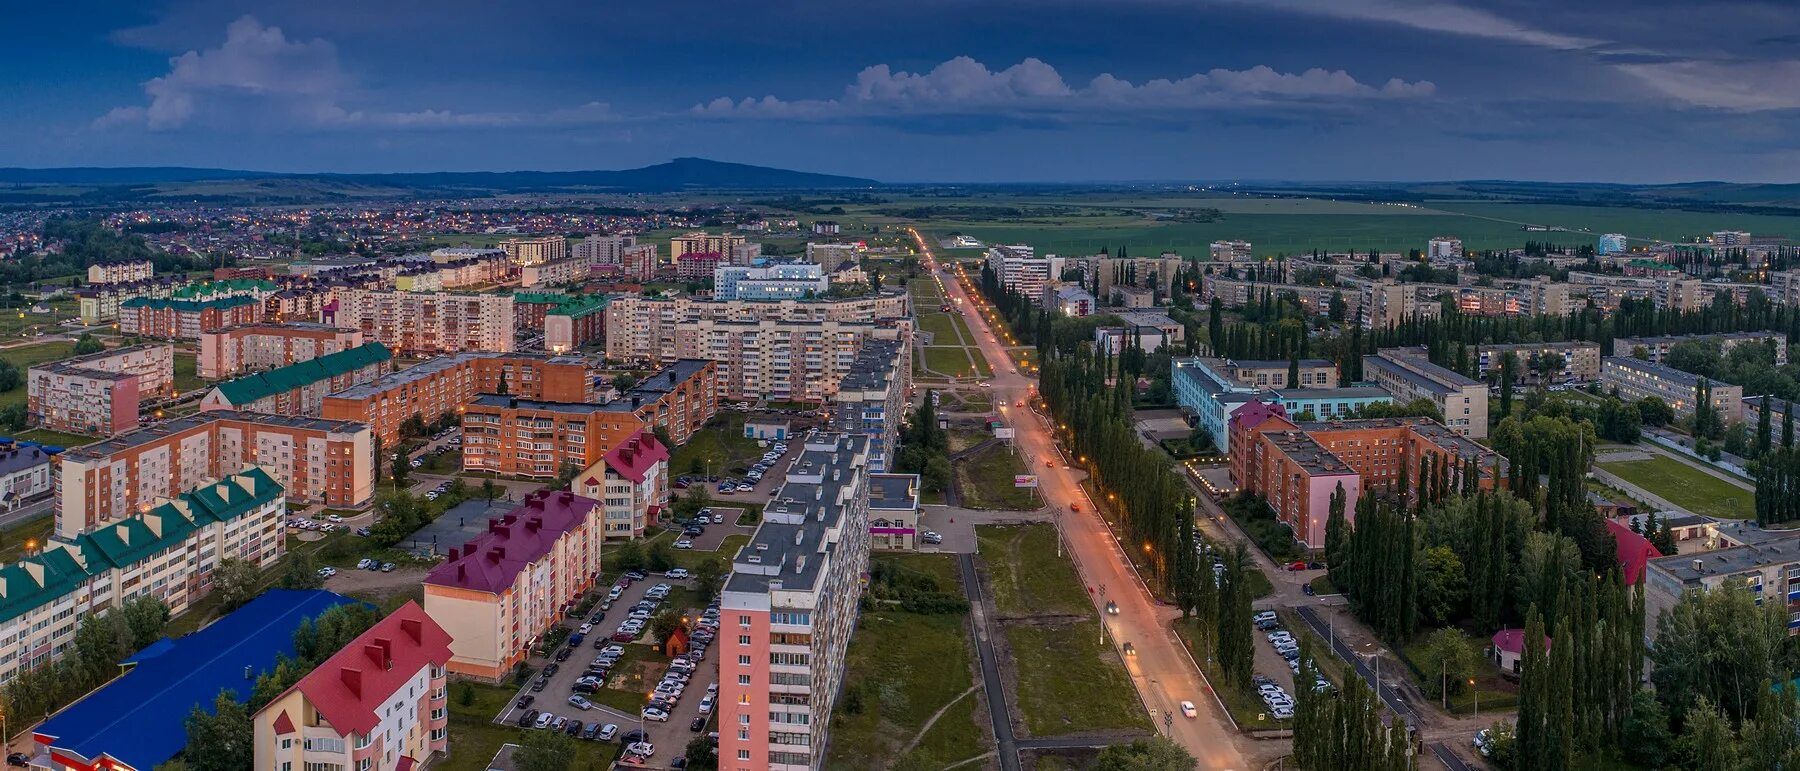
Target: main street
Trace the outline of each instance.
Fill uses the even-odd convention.
[[[1071,469],[1054,443],[1048,422],[1028,410],[1011,406],[1031,399],[1036,380],[1017,371],[1000,339],[960,281],[945,280],[948,295],[963,309],[972,310],[965,316],[978,345],[994,371],[991,388],[996,405],[1007,405],[1003,414],[1015,431],[1015,445],[1039,478],[1039,490],[1052,511],[1071,512],[1057,518],[1059,526],[1096,609],[1111,634],[1115,648],[1130,641],[1137,654],[1124,659],[1141,698],[1153,710],[1156,726],[1210,769],[1248,769],[1235,745],[1236,735],[1185,648],[1169,627],[1180,612],[1156,603],[1078,483],[1082,477]],[[1184,718],[1178,710],[1181,701],[1192,701],[1200,711],[1197,718]],[[919,240],[927,268],[938,271],[930,246]],[[1117,602],[1120,614],[1110,617],[1102,611],[1107,601]]]

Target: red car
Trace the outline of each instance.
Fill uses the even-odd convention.
[[[1078,503],[1071,503],[1070,508],[1071,512],[1080,512],[1081,510]]]

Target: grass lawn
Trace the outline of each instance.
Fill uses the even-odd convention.
[[[991,433],[983,430],[953,428],[948,431],[947,438],[949,451],[953,453],[964,451],[992,437]]]
[[[1028,473],[1021,459],[1007,447],[995,445],[968,456],[956,465],[955,472],[958,476],[963,503],[968,508],[998,510],[1033,510],[1042,506],[1042,500],[1033,488],[1017,488],[1013,486],[1015,475]]]
[[[1091,618],[1072,624],[1043,625],[1005,624],[1005,633],[1018,669],[1017,703],[1031,736],[1047,736],[1106,729],[1152,729],[1151,722],[1136,694],[1125,667],[1109,642],[1100,640],[1101,625]]]
[[[948,346],[935,345],[922,347],[925,368],[944,375],[955,376],[970,376],[974,369],[968,350],[959,346]]]
[[[24,374],[30,367],[71,357],[73,354],[74,342],[52,342],[39,344],[0,349],[0,360],[14,364],[21,372],[20,384],[13,389],[0,393],[0,409],[16,403],[25,403],[28,397]]]
[[[1600,464],[1602,468],[1677,505],[1699,514],[1736,519],[1752,518],[1755,514],[1753,493],[1673,459],[1659,455],[1647,460]]]
[[[532,730],[493,723],[493,718],[503,710],[516,691],[513,687],[489,685],[469,682],[453,682],[449,687],[449,753],[447,758],[432,765],[433,770],[452,771],[485,771],[494,756],[505,743],[520,744]],[[617,743],[605,743],[576,741],[577,751],[571,769],[606,767],[619,749]],[[463,689],[472,689],[473,697],[469,704],[463,704]]]
[[[986,751],[988,741],[976,719],[977,697],[968,691],[974,683],[968,667],[970,653],[964,626],[965,614],[925,615],[888,611],[863,613],[846,655],[845,694],[839,698],[832,720],[829,767],[867,767],[872,758],[889,759],[897,769],[937,769]],[[930,717],[955,699],[955,704],[936,721],[910,753],[900,757],[900,751],[918,734]],[[951,557],[933,555],[953,572],[956,565]]]
[[[763,451],[754,440],[743,436],[744,413],[733,412],[719,414],[703,429],[694,433],[688,442],[674,449],[670,463],[671,474],[709,473],[717,475],[737,473],[753,464],[761,455]]]
[[[1228,684],[1216,665],[1209,665],[1204,657],[1196,650],[1194,642],[1199,631],[1199,620],[1191,618],[1175,621],[1174,629],[1204,669],[1207,681],[1242,730],[1273,730],[1287,727],[1286,723],[1269,716],[1266,705],[1252,686],[1239,687]]]
[[[100,441],[97,437],[60,432],[42,428],[29,430],[12,435],[15,440],[32,441],[54,446],[60,446],[66,448],[77,447]]]
[[[177,393],[184,394],[208,387],[208,382],[197,377],[197,354],[178,350],[174,352],[173,387]]]
[[[1474,710],[1478,691],[1480,708],[1498,710],[1516,707],[1518,699],[1517,684],[1503,676],[1499,667],[1482,658],[1475,666],[1475,690],[1464,688],[1450,695],[1448,702],[1452,714],[1468,714]],[[1423,688],[1423,681],[1438,675],[1419,671],[1418,657],[1431,630],[1426,629],[1397,651],[1407,662],[1408,674]],[[1489,644],[1490,640],[1464,632],[1464,636],[1472,650],[1478,651]],[[1444,702],[1441,698],[1432,701],[1441,709]]]
[[[948,313],[925,313],[918,317],[920,329],[931,334],[935,343],[954,345],[959,344],[960,339],[957,335],[956,327]]]
[[[49,511],[30,520],[13,524],[0,530],[0,564],[12,563],[25,556],[26,541],[34,541],[39,547],[45,543],[54,526],[54,518]]]
[[[1013,526],[977,526],[978,551],[987,568],[996,612],[1002,616],[1063,615],[1091,616],[1094,612],[1085,587],[1068,556],[1057,556],[1057,532],[1051,523]]]
[[[718,559],[726,564],[726,573],[730,572],[729,565],[735,555],[751,539],[749,534],[734,533],[725,537],[716,551],[690,550],[674,550],[675,560],[678,565],[693,571],[703,562],[709,559]]]
[[[647,693],[660,679],[668,664],[669,658],[660,654],[653,646],[632,643],[623,645],[625,652],[609,675],[607,686],[586,696],[590,701],[612,707],[628,714],[639,711],[648,701]],[[590,646],[576,655],[591,655],[592,650]],[[614,685],[627,685],[631,688],[615,688]]]

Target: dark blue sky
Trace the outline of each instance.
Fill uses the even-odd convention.
[[[11,5],[0,34],[0,166],[183,165],[290,171],[384,171],[627,168],[687,155],[902,181],[994,181],[1186,179],[1528,179],[1651,182],[1705,179],[1800,180],[1800,3],[1658,0],[1151,0],[998,2],[794,0],[755,3],[342,0],[97,2]]]

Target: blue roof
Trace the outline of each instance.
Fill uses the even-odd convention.
[[[229,689],[242,701],[247,700],[256,676],[274,668],[278,655],[293,656],[293,634],[302,622],[338,605],[351,604],[358,601],[326,591],[272,589],[204,629],[177,639],[159,641],[126,661],[136,665],[129,672],[48,719],[33,732],[58,755],[75,756],[90,763],[103,755],[134,768],[147,771],[175,757],[186,746],[185,719],[195,705],[210,707],[220,690]]]

